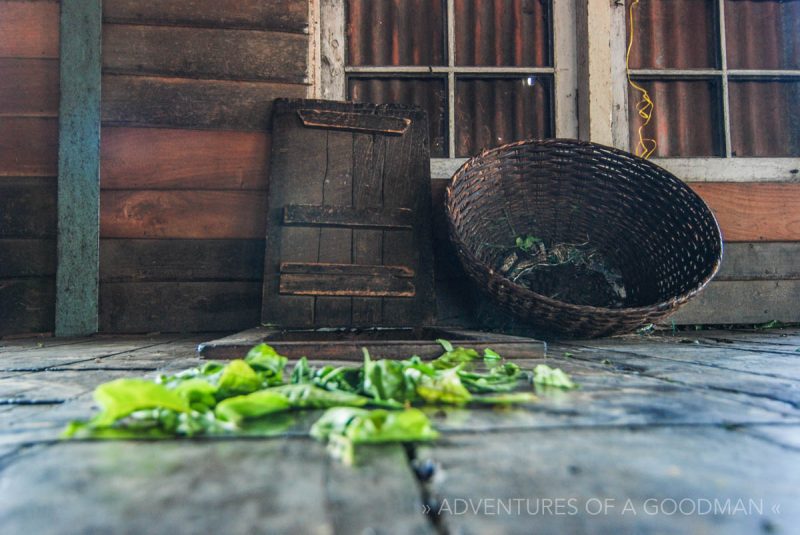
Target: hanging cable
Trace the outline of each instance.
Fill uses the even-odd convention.
[[[650,123],[654,114],[655,106],[647,90],[632,80],[630,66],[630,56],[634,38],[634,7],[638,5],[640,0],[632,0],[629,9],[629,38],[626,56],[626,73],[628,84],[642,95],[636,106],[636,110],[642,121],[638,129],[638,143],[634,152],[642,158],[647,159],[654,153],[657,147],[656,139],[644,137],[644,130]]]

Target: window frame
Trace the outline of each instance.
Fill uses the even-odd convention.
[[[683,157],[654,157],[650,160],[685,181],[700,182],[783,182],[800,180],[800,157],[731,157],[730,115],[729,110],[729,76],[740,79],[750,76],[759,79],[800,80],[800,70],[771,70],[727,69],[727,38],[725,24],[725,0],[717,0],[720,66],[714,69],[631,69],[631,76],[656,77],[660,80],[679,79],[716,79],[721,87],[723,131],[723,156]],[[616,51],[612,54],[613,88],[613,115],[612,122],[614,145],[623,150],[630,151],[629,87],[627,80],[624,51],[627,46],[627,19],[630,1],[618,1],[610,9],[614,10],[612,24],[614,28],[611,46]],[[656,114],[659,105],[656,101]]]
[[[552,0],[555,137],[576,138],[598,142],[629,151],[628,87],[625,64],[627,37],[626,19],[629,7],[627,0],[582,0],[572,1]],[[311,85],[308,96],[334,100],[346,99],[345,44],[346,38],[344,0],[310,0],[311,19]],[[684,181],[703,182],[800,182],[800,157],[679,157],[675,158],[655,158],[651,160]],[[431,174],[432,178],[450,178],[467,158],[431,158]],[[726,94],[725,128],[729,130]],[[730,145],[726,140],[726,155]]]
[[[552,77],[552,84],[554,133],[556,137],[573,138],[578,136],[577,84],[577,33],[568,30],[575,27],[576,7],[574,2],[551,0],[552,31],[551,35],[552,67],[476,66],[456,66],[455,61],[455,0],[445,0],[447,29],[447,65],[439,66],[346,66],[346,37],[345,0],[311,0],[318,2],[318,6],[312,6],[312,20],[316,20],[315,29],[318,33],[318,57],[313,58],[313,63],[318,72],[314,77],[313,95],[319,98],[345,101],[347,93],[347,78],[348,74],[363,75],[391,75],[399,77],[405,76],[438,74],[447,80],[448,104],[448,157],[431,158],[431,178],[449,178],[468,158],[455,157],[455,93],[456,77],[460,75],[495,76],[547,74]]]

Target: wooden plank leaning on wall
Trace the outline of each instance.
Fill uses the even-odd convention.
[[[308,0],[182,0],[171,2],[151,0],[104,0],[103,95],[103,143],[101,147],[101,216],[100,329],[114,332],[230,330],[254,326],[259,323],[265,228],[266,191],[270,145],[269,124],[272,100],[277,97],[305,97],[308,93]]]
[[[58,133],[59,77],[59,5],[57,1],[26,2],[2,0],[0,4],[0,336],[22,333],[52,331],[54,326],[56,231],[56,189]]]

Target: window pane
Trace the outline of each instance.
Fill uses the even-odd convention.
[[[715,23],[714,8],[716,1],[702,0],[657,0],[640,2],[634,9],[634,39],[631,51],[630,64],[631,68],[651,68],[655,69],[672,68],[688,69],[695,68],[714,68],[718,66],[718,29]],[[626,14],[629,33],[630,31],[630,17]]]
[[[349,98],[353,101],[379,103],[396,103],[420,106],[427,111],[428,117],[432,157],[446,157],[448,143],[447,138],[447,95],[444,80],[439,78],[394,78],[375,77],[371,78],[350,78],[348,82]]]
[[[549,66],[551,62],[549,31],[550,9],[550,2],[543,0],[454,0],[455,18],[456,66]]]
[[[780,157],[800,156],[800,123],[796,117],[800,108],[800,81],[783,82],[775,81],[738,81],[730,80],[729,87],[732,155],[743,157],[749,156],[760,157],[767,156]]]
[[[672,80],[666,81],[644,80],[634,80],[648,91],[655,105],[652,121],[644,130],[644,137],[656,139],[657,149],[653,156],[660,157],[723,156],[723,144],[719,82],[715,80]],[[631,91],[629,99],[630,143],[633,152],[638,143],[638,129],[642,121],[636,110],[638,92]]]
[[[456,151],[458,157],[468,157],[476,154],[485,148],[490,148],[521,139],[552,137],[552,102],[551,95],[552,79],[548,76],[532,76],[521,78],[485,78],[461,77],[457,79],[455,105]]]
[[[727,0],[725,6],[725,15],[727,39],[727,66],[732,69],[800,69],[800,1],[752,0]]]
[[[443,0],[347,0],[347,64],[356,66],[369,65],[375,66],[388,65],[446,65],[446,56],[444,44],[444,17]]]

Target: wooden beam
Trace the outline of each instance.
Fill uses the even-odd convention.
[[[283,224],[288,225],[378,229],[413,229],[413,210],[406,208],[355,208],[343,206],[286,205],[284,209]]]
[[[579,135],[580,139],[611,146],[613,142],[612,123],[613,94],[611,44],[613,3],[608,0],[577,0],[577,17],[578,35],[586,38],[578,40],[578,103]]]
[[[72,336],[89,334],[98,331],[98,313],[100,150],[101,22],[102,15],[101,0],[61,0],[60,81],[59,162],[58,193],[58,259],[56,283],[56,334],[60,336]]]

